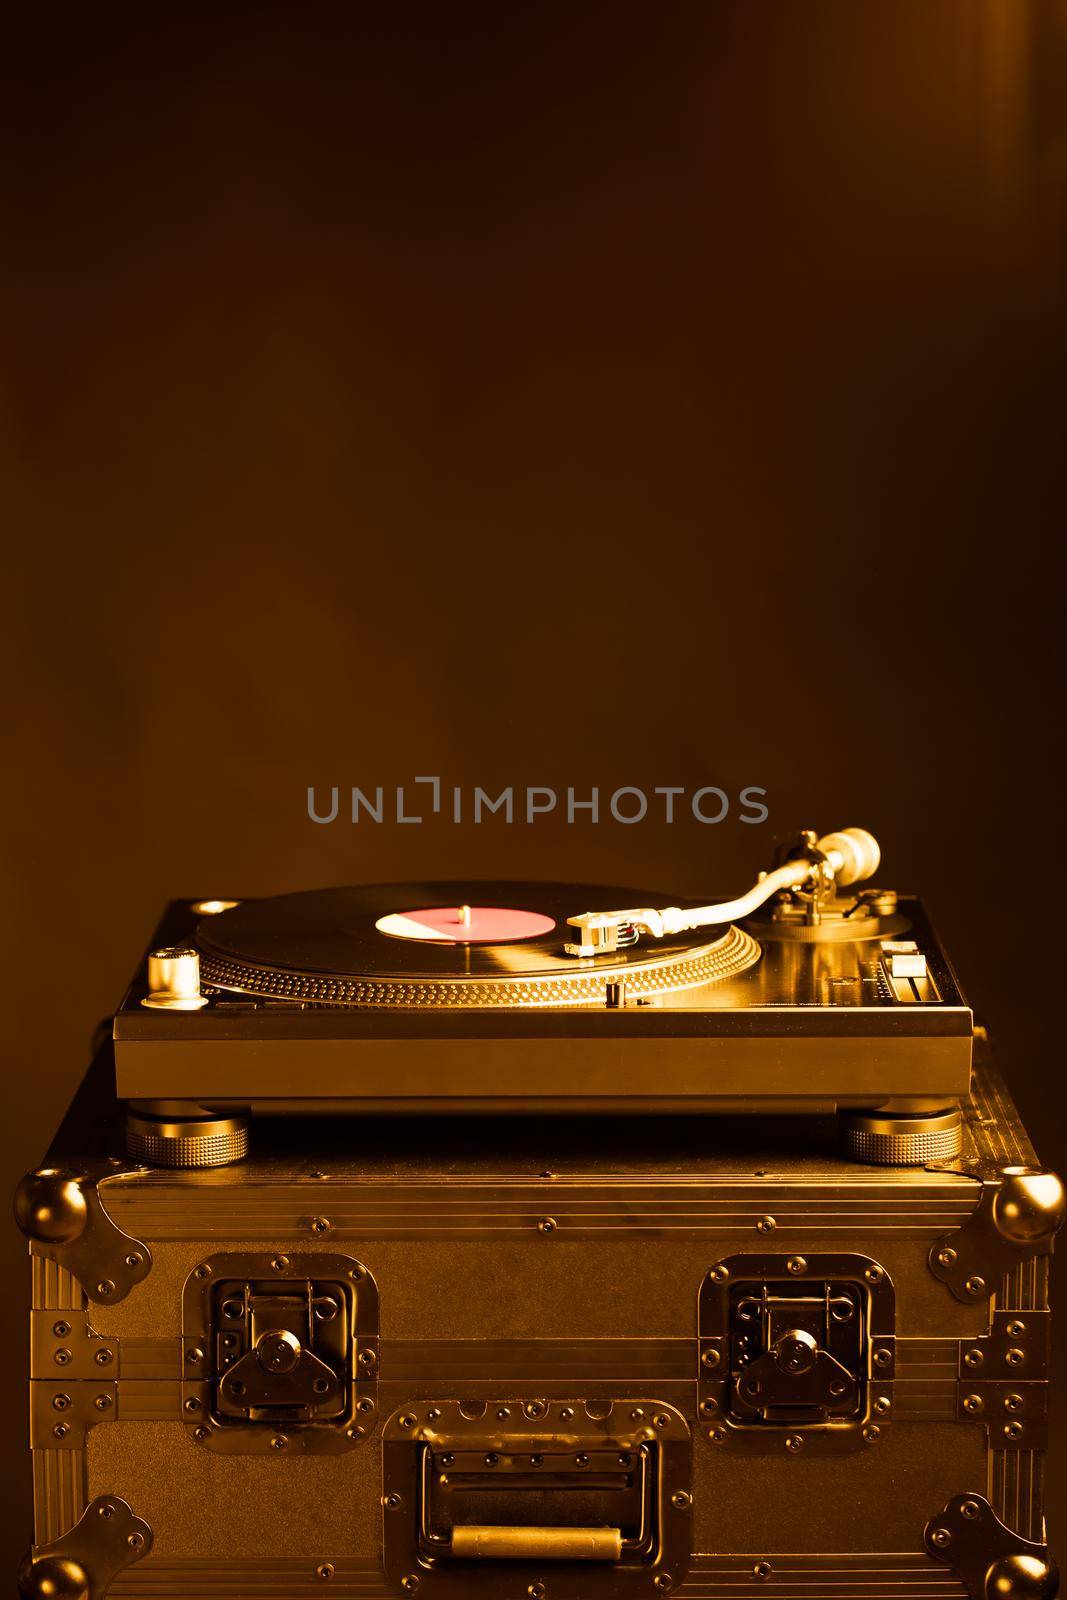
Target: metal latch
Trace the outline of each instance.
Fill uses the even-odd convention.
[[[711,1420],[711,1442],[758,1452],[782,1449],[820,1452],[875,1443],[891,1417],[894,1358],[894,1296],[892,1282],[880,1264],[864,1256],[784,1256],[756,1254],[733,1257],[716,1264],[707,1275],[700,1293],[699,1326],[701,1417]]]
[[[378,1360],[378,1299],[373,1280],[362,1265],[348,1257],[316,1252],[291,1256],[222,1254],[199,1263],[187,1281],[183,1303],[184,1412],[197,1442],[236,1453],[299,1450],[316,1453],[344,1449],[367,1435],[374,1410]]]
[[[336,1417],[344,1404],[344,1391],[351,1378],[348,1298],[343,1284],[309,1279],[288,1284],[289,1293],[277,1293],[273,1284],[252,1281],[220,1286],[214,1333],[217,1413],[254,1421],[314,1421]]]
[[[730,1410],[741,1419],[783,1423],[823,1422],[832,1417],[855,1417],[859,1406],[866,1346],[864,1304],[856,1285],[824,1281],[814,1284],[758,1285],[755,1290],[737,1285],[730,1293]]]

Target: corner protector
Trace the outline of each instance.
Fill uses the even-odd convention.
[[[18,1580],[22,1600],[104,1600],[113,1579],[121,1571],[149,1553],[154,1538],[149,1524],[135,1515],[126,1501],[116,1496],[103,1496],[92,1500],[75,1526],[57,1540],[34,1548],[22,1563]]]
[[[961,1227],[935,1241],[929,1256],[930,1271],[960,1302],[972,1304],[995,1295],[1001,1277],[1023,1261],[1051,1253],[1054,1238],[1067,1216],[1067,1192],[1057,1174],[1035,1167],[979,1165],[954,1167],[982,1183],[977,1206]]]
[[[953,1497],[942,1513],[927,1524],[923,1540],[930,1555],[948,1566],[962,1581],[971,1600],[1054,1600],[1059,1588],[1059,1572],[1045,1545],[1026,1540],[1005,1526],[983,1495],[972,1493]]]
[[[118,1229],[103,1205],[99,1191],[100,1178],[120,1174],[122,1167],[88,1171],[43,1167],[25,1175],[17,1188],[14,1201],[15,1221],[36,1252],[58,1263],[72,1274],[90,1301],[108,1306],[122,1301],[150,1272],[153,1258],[146,1244]]]

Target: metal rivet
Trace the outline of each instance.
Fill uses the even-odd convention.
[[[661,1591],[668,1591],[673,1585],[673,1578],[668,1573],[660,1572],[654,1579],[654,1586]]]
[[[427,1420],[433,1422],[439,1420],[442,1414],[441,1410],[436,1407],[431,1407],[427,1413]]]
[[[316,1216],[310,1219],[310,1231],[317,1236],[323,1236],[329,1233],[332,1229],[332,1224],[330,1220],[323,1216]]]
[[[404,1414],[398,1420],[399,1426],[403,1429],[411,1429],[415,1424],[417,1419],[414,1414]]]
[[[968,1394],[963,1401],[963,1409],[971,1414],[980,1414],[984,1409],[984,1400],[979,1394]]]
[[[583,1453],[578,1453],[575,1458],[576,1464],[579,1467],[586,1467],[589,1463],[589,1458],[587,1454]]]
[[[360,1398],[357,1409],[363,1413],[368,1413],[374,1409],[374,1401],[368,1397]]]
[[[73,1358],[72,1353],[69,1349],[61,1348],[54,1352],[53,1358],[55,1363],[61,1366],[69,1364]]]
[[[728,1430],[724,1427],[720,1425],[710,1430],[708,1436],[712,1443],[722,1444],[728,1438]]]
[[[364,1269],[358,1265],[350,1269],[349,1274],[349,1278],[354,1281],[361,1281],[365,1275]]]
[[[644,1412],[643,1408],[638,1407],[631,1410],[631,1420],[640,1421],[644,1416]]]
[[[190,1413],[197,1413],[200,1409],[200,1401],[195,1398],[190,1398],[185,1401],[184,1406],[185,1410]]]
[[[1017,1421],[1013,1421],[1005,1425],[1004,1430],[1004,1436],[1010,1440],[1016,1440],[1022,1437],[1024,1430],[1023,1424]]]
[[[659,1413],[653,1417],[654,1426],[660,1429],[664,1429],[669,1427],[671,1419],[668,1413]]]
[[[105,1520],[110,1518],[114,1515],[115,1507],[109,1502],[104,1502],[98,1508],[98,1515]]]
[[[143,1264],[143,1256],[138,1252],[131,1252],[125,1258],[126,1265],[133,1270]]]
[[[977,1520],[980,1515],[980,1507],[974,1500],[965,1500],[960,1507],[961,1515],[968,1520]]]
[[[575,1413],[574,1408],[569,1406],[565,1406],[561,1408],[560,1414],[561,1420],[568,1421],[573,1420]]]
[[[53,1408],[58,1411],[62,1411],[68,1408],[71,1404],[71,1400],[69,1395],[61,1393],[54,1396],[52,1403]]]
[[[786,1264],[788,1272],[793,1275],[802,1275],[807,1269],[807,1263],[805,1257],[797,1255],[789,1258]]]
[[[498,1420],[507,1420],[511,1415],[510,1407],[504,1406],[498,1408],[496,1415]]]
[[[135,1551],[141,1550],[145,1543],[144,1536],[138,1532],[134,1531],[129,1534],[126,1541],[129,1548]]]
[[[194,1276],[201,1281],[207,1278],[211,1275],[211,1267],[205,1263],[200,1263],[194,1270]]]
[[[113,1357],[113,1352],[108,1348],[101,1348],[95,1354],[94,1359],[96,1364],[103,1366],[110,1364]]]
[[[972,1348],[965,1353],[964,1358],[964,1362],[968,1367],[975,1368],[982,1366],[984,1359],[984,1352],[979,1348]]]
[[[383,1506],[388,1509],[395,1510],[401,1506],[402,1500],[399,1494],[394,1492],[383,1496],[382,1501]]]
[[[724,1264],[720,1263],[711,1269],[709,1275],[714,1282],[721,1283],[727,1280],[729,1276],[729,1270]]]
[[[936,1259],[941,1267],[948,1268],[954,1265],[957,1259],[957,1252],[950,1247],[946,1247],[938,1252]]]
[[[114,1293],[115,1285],[113,1281],[109,1280],[101,1280],[96,1287],[97,1294],[105,1298]]]
[[[1006,1353],[1005,1359],[1007,1364],[1014,1367],[1025,1363],[1025,1352],[1019,1348],[1011,1348]]]
[[[97,1410],[108,1410],[112,1404],[112,1397],[106,1393],[98,1395],[94,1403]]]
[[[701,1356],[702,1365],[710,1369],[715,1369],[720,1365],[721,1359],[721,1354],[716,1348],[709,1348],[704,1350]]]
[[[671,1502],[675,1509],[682,1510],[688,1509],[692,1504],[692,1497],[689,1492],[682,1490],[673,1494]]]
[[[375,1364],[376,1358],[375,1352],[369,1348],[365,1348],[360,1352],[359,1359],[359,1363],[365,1367],[369,1367]]]
[[[52,1431],[56,1438],[63,1438],[70,1433],[70,1426],[64,1423],[59,1423],[54,1426]]]
[[[863,1429],[863,1437],[866,1443],[873,1443],[877,1441],[881,1434],[881,1429],[876,1425],[872,1424]]]
[[[940,1549],[944,1549],[950,1545],[952,1536],[950,1531],[943,1527],[939,1527],[932,1530],[930,1537],[931,1544]]]
[[[966,1280],[964,1287],[967,1294],[973,1297],[977,1297],[981,1295],[985,1289],[986,1285],[985,1280],[979,1275],[974,1275]]]
[[[202,1424],[195,1429],[193,1435],[195,1439],[202,1442],[210,1437],[210,1429]]]
[[[317,1567],[316,1571],[316,1575],[320,1580],[327,1581],[331,1580],[335,1574],[335,1568],[333,1564],[329,1562],[324,1562]]]
[[[891,1365],[893,1357],[892,1352],[888,1347],[881,1347],[874,1351],[873,1360],[876,1365],[883,1368]]]
[[[186,1351],[186,1362],[191,1365],[196,1365],[202,1360],[203,1356],[202,1350],[194,1347]]]
[[[880,1396],[875,1400],[873,1409],[877,1415],[883,1416],[888,1413],[891,1408],[891,1404],[890,1399],[886,1396]]]
[[[776,1219],[770,1215],[764,1215],[758,1219],[756,1225],[757,1231],[763,1234],[767,1234],[773,1232],[777,1226]]]
[[[1015,1339],[1021,1338],[1026,1333],[1026,1326],[1023,1321],[1016,1319],[1008,1323],[1006,1331],[1009,1337]]]
[[[543,1416],[546,1408],[543,1402],[535,1400],[524,1403],[523,1408],[523,1412],[526,1417],[530,1419],[535,1419]]]
[[[406,1592],[414,1592],[419,1587],[419,1578],[413,1574],[409,1574],[402,1579],[401,1584],[401,1588]]]
[[[702,1414],[707,1416],[715,1414],[718,1409],[718,1402],[710,1397],[702,1401],[700,1408]]]
[[[490,1452],[485,1455],[484,1460],[486,1466],[492,1468],[499,1464],[499,1457],[496,1453]]]
[[[873,1285],[881,1282],[885,1276],[884,1271],[880,1266],[873,1264],[865,1270],[864,1276],[867,1282]]]
[[[287,1447],[288,1441],[286,1436],[279,1434],[271,1438],[271,1448],[277,1451],[282,1451]]]
[[[270,1264],[273,1270],[277,1272],[282,1272],[289,1268],[290,1264],[290,1259],[287,1255],[281,1254],[272,1259]]]
[[[547,1216],[541,1218],[537,1224],[538,1230],[545,1234],[551,1233],[556,1230],[557,1222],[553,1217]]]
[[[755,1564],[753,1568],[752,1574],[754,1581],[761,1582],[768,1581],[772,1575],[772,1567],[770,1563],[766,1561],[760,1561]]]
[[[55,1323],[52,1330],[53,1334],[58,1338],[64,1338],[71,1332],[71,1326],[68,1322],[60,1320]]]
[[[1017,1412],[1022,1410],[1024,1405],[1023,1397],[1017,1393],[1011,1393],[1004,1397],[1003,1403],[1004,1409],[1010,1412]]]
[[[547,1590],[545,1584],[539,1580],[536,1580],[527,1586],[527,1594],[530,1600],[544,1600],[547,1595]]]
[[[797,1434],[787,1436],[785,1443],[786,1449],[794,1453],[802,1450],[804,1443],[803,1437]]]

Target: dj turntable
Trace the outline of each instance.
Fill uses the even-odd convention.
[[[24,1600],[298,1600],[314,1594],[377,1600],[728,1600],[765,1589],[783,1600],[1052,1600],[1058,1585],[1044,1524],[1049,1362],[1048,1260],[1067,1209],[1063,1183],[1041,1165],[919,900],[877,885],[878,845],[853,829],[789,839],[746,894],[717,904],[625,888],[539,883],[377,885],[250,900],[173,902],[42,1163],[22,1179],[15,1208],[32,1256],[29,1408],[36,1536],[19,1578]]]
[[[820,838],[799,834],[745,897],[711,906],[630,888],[539,883],[433,883],[344,888],[247,901],[182,901],[170,905],[114,1025],[117,1093],[131,1104],[131,1149],[154,1160],[229,1159],[243,1143],[244,1116],[299,1112],[652,1111],[846,1112],[845,1137],[863,1159],[918,1160],[959,1150],[958,1098],[969,1086],[973,1017],[919,900],[868,885],[880,862],[872,836],[854,828]]]

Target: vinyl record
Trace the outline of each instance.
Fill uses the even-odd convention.
[[[563,944],[576,936],[565,920],[584,911],[690,903],[652,890],[553,883],[435,882],[328,889],[244,902],[202,920],[196,933],[204,982],[214,988],[274,998],[335,1005],[480,1007],[604,1004],[606,982],[625,975],[627,995],[638,999],[734,977],[759,958],[759,944],[741,929],[726,927],[713,938],[690,933],[647,942],[594,959],[566,955]]]

